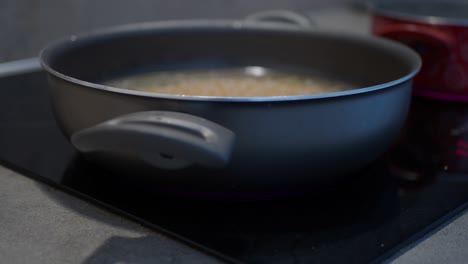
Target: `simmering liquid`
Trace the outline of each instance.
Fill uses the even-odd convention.
[[[241,69],[229,70],[201,70],[145,73],[111,80],[104,83],[107,86],[138,91],[190,96],[236,97],[259,97],[282,96],[309,95],[314,94],[335,92],[358,88],[350,84],[321,77],[294,74],[268,70],[262,67],[253,66]]]

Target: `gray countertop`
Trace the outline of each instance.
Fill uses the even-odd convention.
[[[0,258],[7,263],[168,263],[220,263],[218,260],[186,245],[101,209],[79,199],[25,177],[17,173],[0,166]],[[468,213],[464,213],[445,227],[432,233],[412,247],[396,254],[389,262],[401,264],[410,263],[468,263]],[[346,9],[338,8],[310,12],[317,26],[333,30],[351,31],[364,34],[368,32],[369,20],[367,16],[353,13]],[[86,215],[80,214],[80,211],[86,211]],[[74,205],[70,207],[63,204]]]
[[[32,180],[12,171],[0,166],[0,255],[3,263],[143,263],[220,263],[217,260],[170,238],[147,229],[137,224],[105,211],[67,194]],[[79,214],[86,211],[86,215]]]
[[[0,256],[9,263],[137,263],[220,263],[220,261],[195,249],[97,207],[60,191],[34,181],[6,168],[0,166]],[[465,213],[443,228],[431,234],[411,248],[398,253],[390,262],[395,264],[424,263],[465,263],[468,258],[468,213]],[[80,214],[82,210],[86,215]]]

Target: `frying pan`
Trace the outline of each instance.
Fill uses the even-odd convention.
[[[371,163],[383,153],[398,135],[406,118],[410,101],[412,78],[419,70],[421,63],[419,56],[405,45],[375,37],[322,31],[308,27],[304,20],[296,19],[296,25],[269,20],[270,14],[246,20],[207,20],[167,21],[127,25],[69,37],[52,43],[41,52],[40,58],[49,78],[50,94],[57,121],[70,142],[87,158],[105,167],[133,177],[147,179],[157,187],[188,190],[199,193],[246,193],[306,189],[342,179]],[[250,97],[220,97],[171,95],[120,89],[103,85],[103,81],[130,73],[158,70],[236,68],[249,66],[261,67],[265,69],[293,70],[309,74],[321,74],[358,85],[360,88],[341,92],[296,96]]]

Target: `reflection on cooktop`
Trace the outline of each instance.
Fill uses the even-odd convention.
[[[163,192],[138,175],[124,175],[109,171],[87,161],[77,153],[60,132],[56,125],[49,104],[44,73],[39,72],[0,79],[0,111],[0,159],[2,163],[29,176],[136,218],[158,231],[167,231],[232,258],[225,261],[235,260],[252,263],[344,263],[360,263],[381,260],[443,222],[444,218],[457,213],[468,204],[468,178],[466,160],[468,133],[465,123],[468,116],[468,105],[433,101],[415,98],[407,125],[400,139],[389,152],[372,165],[342,182],[317,192],[286,197],[272,197],[260,200],[204,199],[185,196],[183,192]],[[82,214],[87,213],[69,204],[64,204]]]

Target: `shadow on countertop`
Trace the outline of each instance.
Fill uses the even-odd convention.
[[[117,236],[113,236],[105,241],[93,254],[86,258],[83,264],[119,263],[135,263],[146,264],[161,263],[159,264],[169,263],[173,264],[178,263],[209,264],[210,263],[221,263],[213,259],[201,256],[195,252],[187,251],[185,247],[181,247],[174,244],[175,242],[164,240],[157,236],[151,236],[132,238]]]

